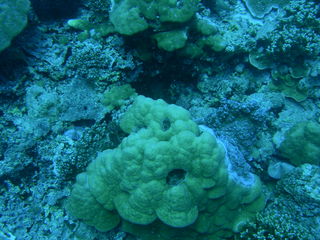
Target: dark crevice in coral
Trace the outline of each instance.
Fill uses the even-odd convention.
[[[90,127],[94,125],[95,124],[95,120],[89,119],[85,119],[76,121],[73,122],[74,126],[81,127]]]
[[[184,83],[188,83],[189,86],[196,85],[196,79],[193,73],[191,66],[185,63],[181,62],[181,59],[177,56],[172,56],[165,59],[163,59],[161,63],[155,61],[146,63],[144,66],[144,73],[140,76],[141,81],[132,83],[132,87],[136,90],[138,94],[155,99],[162,99],[169,103],[175,103],[170,92],[171,86],[180,82]]]
[[[0,185],[5,185],[5,182],[8,181],[15,185],[19,185],[23,182],[30,182],[30,181],[26,179],[30,179],[34,176],[36,172],[39,172],[40,168],[32,164],[30,164],[26,166],[18,172],[15,172],[15,174],[6,174],[1,176],[0,179]]]

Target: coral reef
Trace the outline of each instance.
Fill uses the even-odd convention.
[[[320,197],[318,184],[319,178],[319,167],[305,164],[285,175],[282,180],[277,183],[277,194],[272,204],[260,213],[258,215],[256,223],[251,224],[251,226],[243,230],[240,235],[240,239],[296,239],[300,240],[305,239],[316,240],[318,237],[319,226],[317,223],[319,215],[319,197]]]
[[[302,239],[319,240],[319,146],[318,142],[320,115],[319,1],[254,0],[81,0],[0,0],[0,222],[0,239],[41,239],[45,240],[68,239],[80,240],[193,239]],[[92,217],[98,209],[102,210],[93,217],[106,217],[103,212],[114,216],[109,226]],[[77,201],[87,204],[78,208],[81,212],[67,211],[68,201],[76,209]],[[114,176],[115,184],[109,184],[103,177],[107,174]],[[265,206],[256,216],[256,210],[263,208],[261,193],[266,197]],[[88,185],[80,183],[88,178]]]

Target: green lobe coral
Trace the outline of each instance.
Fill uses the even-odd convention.
[[[100,231],[107,231],[113,228],[118,225],[120,219],[118,215],[110,211],[99,203],[99,202],[94,196],[90,190],[88,183],[88,177],[86,173],[82,173],[77,176],[77,181],[72,192],[73,200],[69,202],[69,207],[72,212],[74,216],[82,219],[89,225],[95,226],[96,229]]]
[[[187,39],[187,35],[186,31],[182,30],[174,30],[176,31],[163,32],[153,35],[153,38],[156,39],[158,47],[161,49],[163,49],[170,52],[175,50],[183,48],[185,46]]]
[[[184,0],[180,1],[172,0],[123,0],[119,1],[116,1],[110,13],[110,19],[116,30],[118,32],[125,35],[132,35],[139,32],[146,30],[150,26],[149,22],[152,23],[153,21],[182,23],[188,21],[195,13],[197,9],[198,0]]]
[[[175,105],[170,105],[161,100],[153,100],[139,95],[121,120],[120,127],[130,135],[125,138],[117,148],[100,153],[95,161],[89,165],[86,172],[79,175],[68,203],[68,208],[72,214],[100,230],[106,231],[115,227],[120,221],[120,216],[125,226],[131,225],[128,230],[144,239],[149,239],[147,232],[141,233],[141,226],[152,225],[153,231],[161,231],[164,225],[170,229],[170,237],[179,235],[179,229],[183,228],[197,235],[201,233],[216,239],[220,236],[229,236],[243,224],[254,216],[256,212],[264,207],[264,203],[259,179],[252,175],[244,183],[236,182],[242,178],[233,173],[228,172],[225,148],[210,132],[201,132],[198,126],[191,120],[189,112],[182,108]],[[168,239],[165,235],[161,239]]]
[[[146,30],[148,28],[148,24],[145,19],[141,16],[141,12],[139,8],[139,7],[134,4],[130,3],[133,1],[122,1],[110,14],[110,19],[112,23],[115,27],[115,30],[120,33],[126,35],[132,35],[139,32]]]

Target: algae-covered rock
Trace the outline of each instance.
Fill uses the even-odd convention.
[[[23,30],[27,23],[27,14],[31,3],[27,0],[1,0],[0,3],[0,52],[6,48],[10,45],[12,39],[16,36]]]
[[[307,122],[302,122],[295,125],[290,129],[286,132],[284,141],[280,145],[279,149],[281,156],[286,158],[293,164],[297,166],[304,163],[308,163],[318,165],[320,162],[320,124],[312,121],[305,121]]]
[[[245,0],[246,5],[250,12],[253,16],[258,18],[262,18],[268,13],[273,9],[271,8],[277,8],[282,7],[289,3],[291,1],[289,0]]]
[[[268,167],[268,175],[273,178],[276,179],[280,179],[284,176],[290,172],[294,169],[294,168],[295,167],[290,164],[283,162],[275,162],[277,163],[270,164]]]

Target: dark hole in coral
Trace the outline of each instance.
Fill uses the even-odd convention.
[[[81,119],[83,120],[78,120],[73,122],[74,126],[79,127],[90,127],[95,124],[95,120],[91,119]]]
[[[63,61],[62,65],[65,65],[68,60],[72,55],[72,51],[71,47],[68,47],[67,50],[64,61]]]
[[[174,169],[170,171],[167,176],[166,179],[167,184],[173,186],[177,185],[184,181],[185,177],[187,173],[185,170],[181,169]]]
[[[0,161],[3,161],[4,159],[4,154],[8,147],[8,143],[3,140],[0,140]]]
[[[162,129],[163,131],[167,131],[171,126],[171,123],[169,119],[167,118],[163,120],[162,123]]]
[[[36,146],[32,146],[28,148],[27,148],[25,152],[26,152],[26,155],[30,157],[35,159],[35,157],[36,159],[38,155],[37,153]]]
[[[12,184],[16,185],[19,185],[23,183],[24,182],[30,182],[32,178],[37,174],[35,173],[40,171],[39,167],[32,164],[30,164],[26,166],[23,166],[23,168],[12,173],[5,174],[0,177],[0,185],[5,185],[5,181],[9,180]]]

